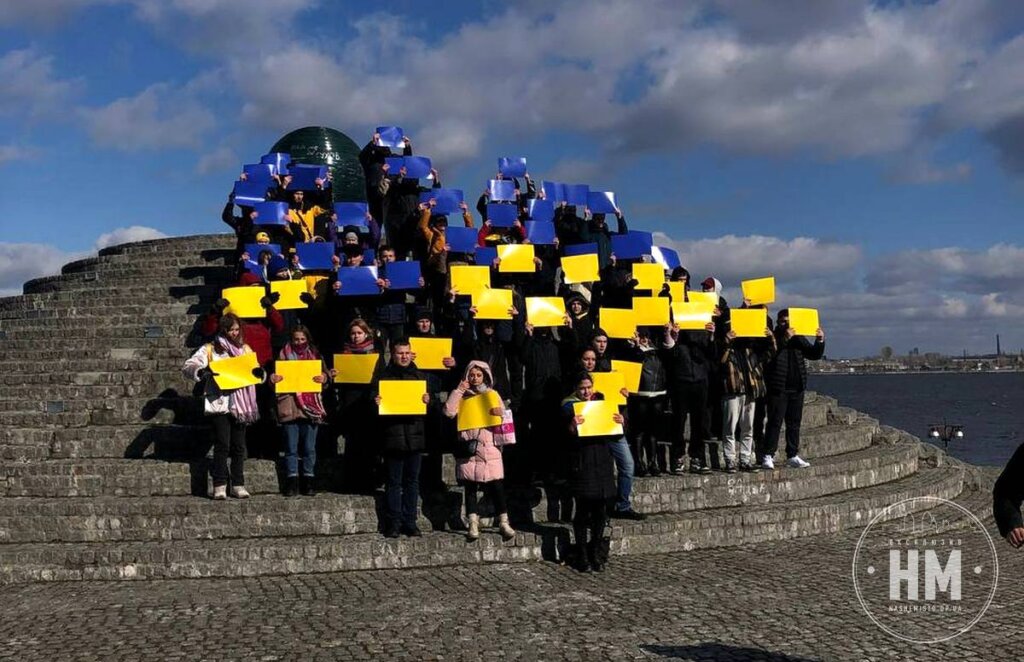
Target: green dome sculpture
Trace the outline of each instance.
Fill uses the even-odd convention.
[[[333,197],[335,201],[366,201],[364,174],[359,159],[360,148],[353,140],[343,133],[332,128],[310,126],[291,131],[279,139],[269,151],[290,153],[294,163],[313,164],[328,164],[333,176]]]

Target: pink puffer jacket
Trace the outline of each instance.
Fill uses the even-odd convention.
[[[469,481],[481,483],[504,479],[504,472],[501,448],[494,444],[492,431],[488,428],[459,431],[460,438],[464,440],[473,440],[477,442],[475,454],[469,458],[457,460],[457,477],[460,482]],[[461,401],[467,391],[460,386],[449,394],[445,408],[445,414],[451,418],[457,417]],[[469,370],[474,367],[481,369],[485,375],[485,382],[489,385],[493,383],[490,368],[484,361],[470,361],[462,380],[467,381]]]

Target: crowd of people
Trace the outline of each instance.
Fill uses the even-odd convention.
[[[318,438],[344,443],[343,473],[334,490],[371,494],[384,485],[386,512],[381,531],[388,538],[421,535],[417,522],[421,488],[440,489],[443,454],[455,455],[457,480],[463,488],[467,539],[480,537],[481,493],[490,501],[501,537],[513,539],[505,484],[546,487],[551,518],[572,523],[580,570],[601,570],[607,559],[607,518],[644,519],[631,505],[634,479],[662,474],[771,471],[784,423],[786,466],[808,467],[798,453],[807,361],[822,358],[825,334],[797,335],[784,308],[769,317],[760,337],[737,336],[720,281],[710,275],[694,285],[685,266],[663,267],[663,283],[641,291],[632,266],[657,263],[652,255],[616,256],[613,238],[630,233],[622,209],[593,214],[587,205],[552,199],[554,241],[533,244],[533,271],[505,271],[489,248],[532,243],[526,230],[535,202],[551,196],[526,173],[495,176],[514,185],[513,200],[494,202],[490,186],[474,206],[480,222],[463,201],[451,219],[439,210],[440,172],[413,178],[390,157],[414,155],[408,137],[388,148],[376,133],[360,154],[366,182],[366,211],[361,223],[339,221],[329,174],[298,190],[286,164],[275,167],[262,199],[287,203],[286,219],[262,219],[255,204],[227,201],[222,218],[235,232],[238,286],[262,288],[261,316],[238,317],[223,297],[198,322],[205,341],[184,365],[185,376],[197,382],[214,436],[213,499],[247,498],[244,469],[248,431],[262,425],[281,443],[284,496],[313,495]],[[712,292],[715,301],[702,328],[684,328],[671,316],[660,325],[637,325],[631,337],[602,329],[602,309],[629,309],[635,296],[690,300],[693,292]],[[478,262],[489,268],[490,289],[511,291],[505,315],[483,315],[475,294],[451,286],[453,269]],[[422,413],[384,413],[383,385],[403,381],[425,382]],[[322,361],[312,392],[277,394],[282,362]],[[255,354],[254,384],[227,389],[217,384],[217,361]],[[567,280],[561,261],[576,245],[596,255],[598,270],[592,281]],[[420,369],[413,346],[422,338],[451,338],[451,353],[432,369]],[[560,297],[566,310],[557,325],[534,324],[526,308],[533,297]],[[279,280],[304,280],[303,307],[279,310],[271,284]],[[366,380],[341,379],[334,356],[373,356]],[[374,266],[374,291],[347,295],[346,268]],[[302,244],[331,244],[331,264],[310,270],[300,258]],[[396,290],[389,276],[406,260],[420,263],[417,287]],[[637,382],[602,392],[605,373],[616,372],[626,364],[640,373]],[[476,231],[476,247],[451,246],[449,223]],[[486,423],[471,428],[461,422],[467,406],[482,402]],[[589,410],[608,417],[596,434],[587,419]],[[510,224],[491,222],[499,211],[515,214]]]

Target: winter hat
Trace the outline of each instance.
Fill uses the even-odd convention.
[[[262,231],[255,234],[255,239],[257,243],[269,243],[270,239],[268,233]]]

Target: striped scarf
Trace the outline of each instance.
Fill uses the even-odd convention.
[[[320,392],[306,392],[304,393],[295,393],[294,396],[299,407],[306,417],[318,423],[326,417],[326,412],[323,405]],[[299,352],[291,343],[287,343],[281,351],[279,359],[284,360],[320,360],[320,356],[314,348],[308,343]]]
[[[259,412],[256,399],[256,387],[251,385],[229,391],[229,408],[231,413],[238,422],[245,424],[251,424],[259,420]],[[218,336],[215,342],[217,351],[221,353],[226,353],[233,357],[241,356],[245,352],[245,347],[239,347],[223,336]]]

